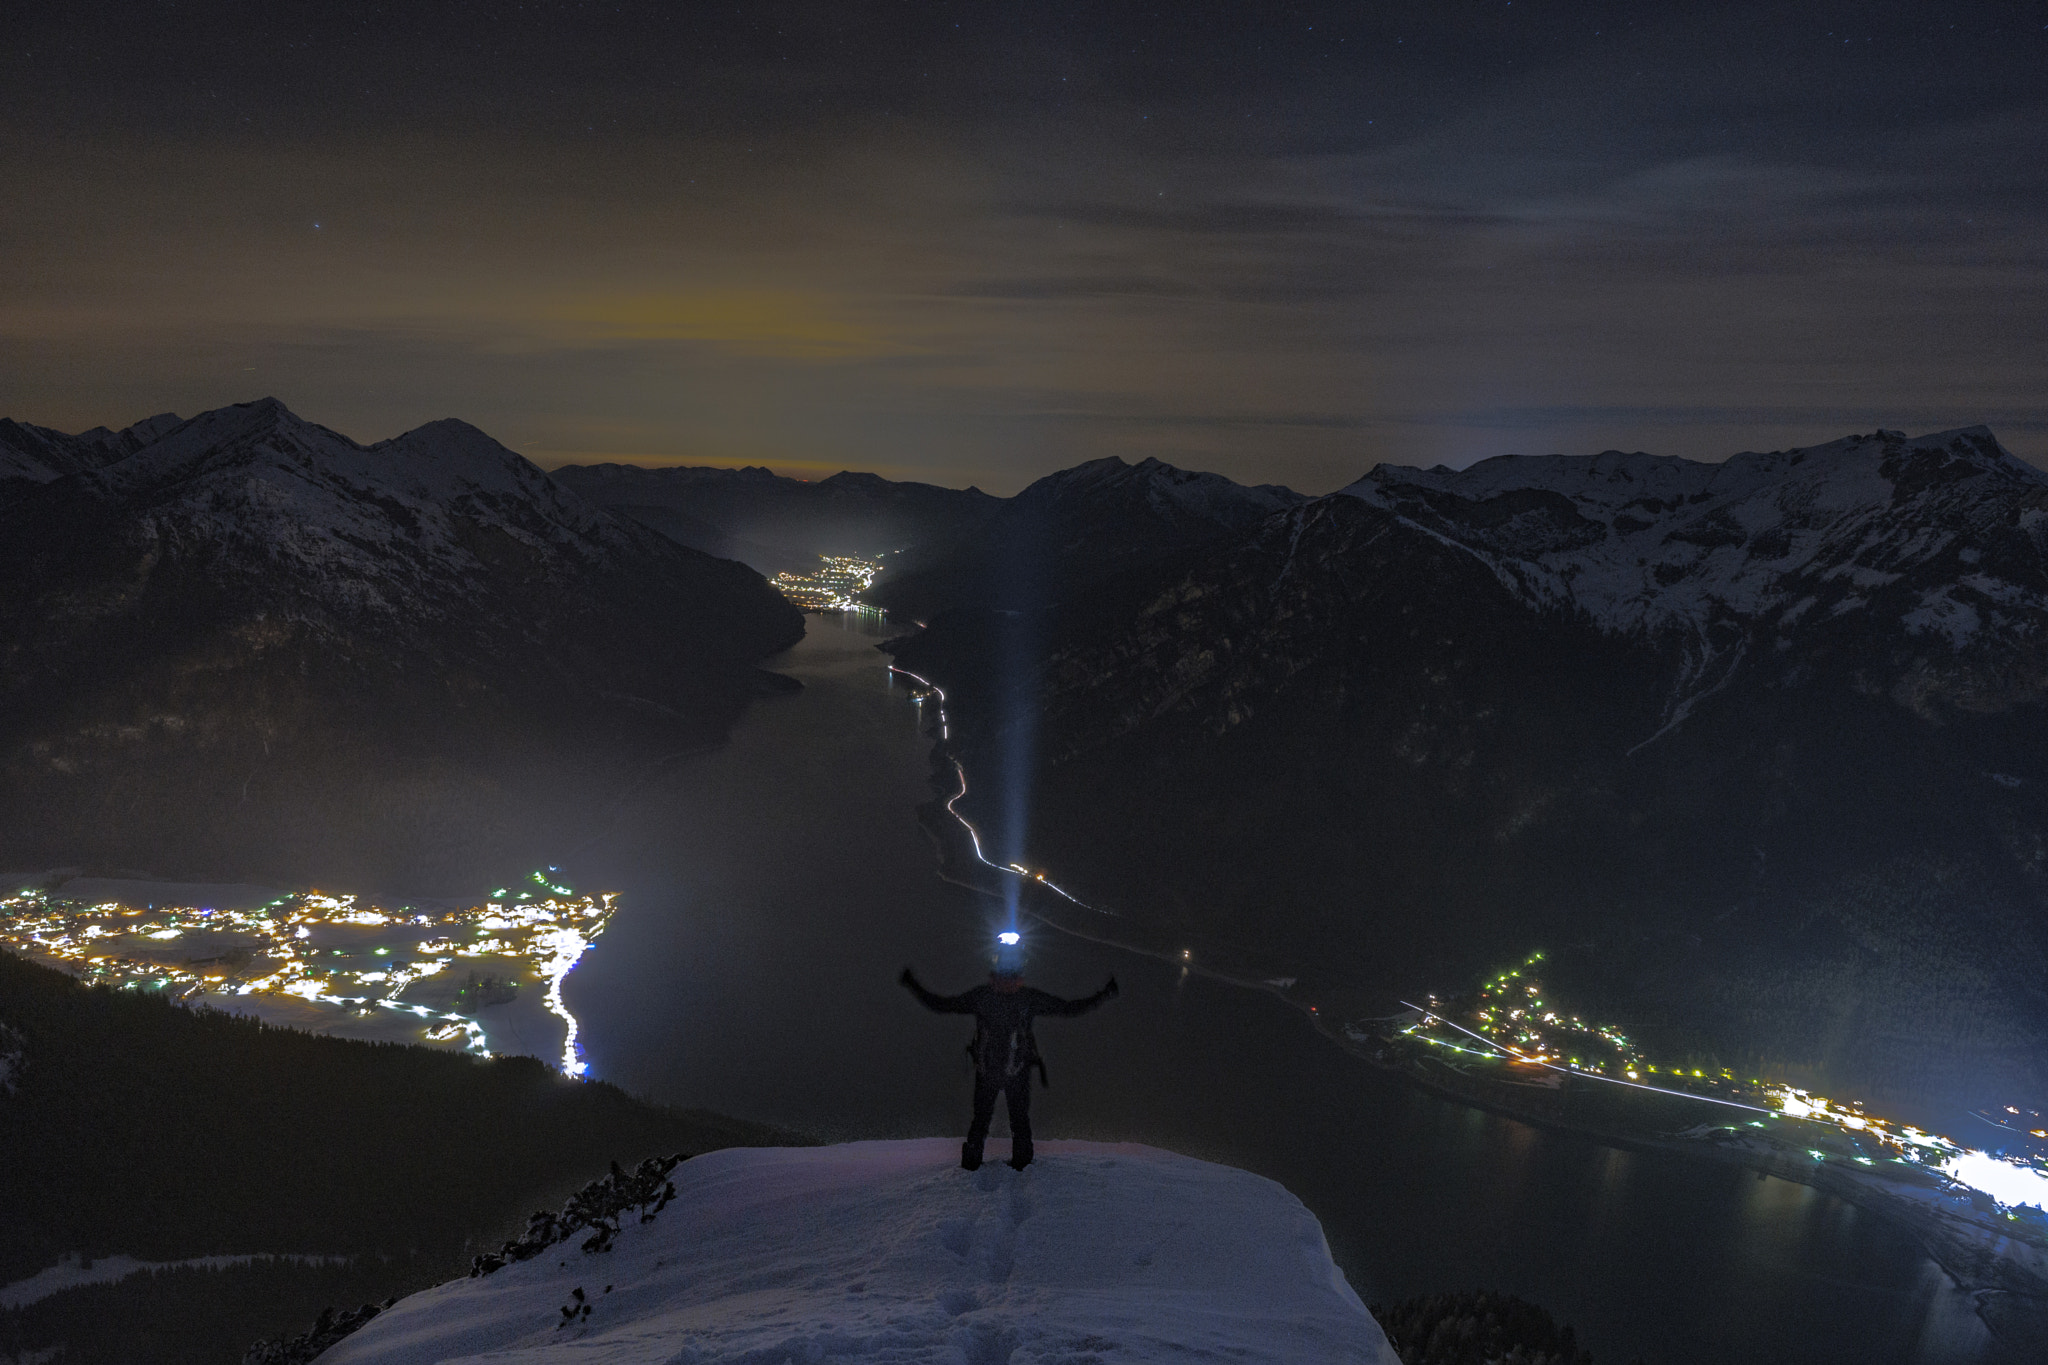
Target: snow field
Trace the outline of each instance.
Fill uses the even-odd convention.
[[[689,1160],[673,1173],[678,1199],[650,1225],[628,1224],[611,1253],[583,1253],[577,1240],[481,1279],[457,1280],[409,1297],[322,1356],[322,1365],[398,1365],[402,1362],[604,1362],[608,1365],[781,1365],[785,1362],[1101,1365],[1164,1360],[1399,1365],[1383,1334],[1331,1260],[1317,1219],[1280,1185],[1243,1171],[1128,1143],[1044,1142],[1034,1166],[1019,1174],[1000,1164],[1004,1143],[991,1143],[990,1163],[972,1175],[959,1169],[957,1139],[922,1139],[783,1149],[729,1149]]]

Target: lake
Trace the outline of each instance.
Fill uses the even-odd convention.
[[[1038,1136],[1140,1141],[1244,1167],[1282,1182],[1320,1217],[1337,1260],[1368,1304],[1430,1292],[1486,1287],[1523,1295],[1574,1325],[1601,1365],[1853,1360],[1871,1365],[1950,1365],[1999,1359],[1969,1303],[1904,1233],[1863,1210],[1800,1185],[1678,1156],[1626,1152],[1440,1100],[1341,1051],[1280,1000],[1042,928],[1031,937],[1031,982],[1065,996],[1090,992],[1114,972],[1124,993],[1094,1015],[1038,1025],[1052,1084],[1033,1098]],[[941,880],[913,807],[930,797],[928,745],[902,682],[891,682],[872,621],[812,617],[809,636],[771,666],[803,680],[804,692],[757,702],[724,749],[692,758],[620,796],[600,835],[559,856],[574,885],[622,892],[624,909],[566,984],[592,1073],[645,1097],[787,1126],[828,1140],[961,1133],[967,1120],[969,1021],[927,1014],[895,982],[908,964],[936,991],[960,991],[984,978],[998,906]]]

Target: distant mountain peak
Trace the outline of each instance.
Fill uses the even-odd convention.
[[[758,685],[755,661],[802,638],[803,615],[746,566],[704,555],[590,505],[469,423],[443,419],[367,447],[296,415],[274,398],[147,425],[141,450],[95,468],[6,489],[0,512],[0,636],[10,650],[0,678],[0,825],[41,830],[71,847],[87,833],[113,847],[167,850],[263,849],[259,856],[320,857],[319,844],[356,839],[349,812],[400,809],[422,780],[443,793],[534,780],[541,754],[619,743],[622,762],[646,739],[679,748],[718,740]],[[115,791],[140,818],[114,823],[94,815]],[[157,854],[120,853],[132,866]]]
[[[181,424],[182,420],[175,413],[161,413],[118,432],[99,425],[76,435],[0,418],[0,487],[11,481],[17,486],[46,483],[69,474],[87,473],[130,456]]]
[[[1263,515],[1305,500],[1304,496],[1278,485],[1243,485],[1217,473],[1184,469],[1152,456],[1134,465],[1117,456],[1106,456],[1046,475],[1023,490],[1015,501],[1024,506],[1051,499],[1095,495],[1117,489],[1159,491],[1173,495],[1191,493],[1201,495],[1190,501],[1185,497],[1175,498],[1192,506],[1207,503],[1220,509],[1229,504],[1256,505]]]
[[[1759,631],[1787,638],[1848,616],[1952,649],[2031,638],[2048,626],[2048,474],[2012,456],[1983,425],[1911,437],[1885,428],[1812,447],[1736,455],[1718,464],[1642,454],[1496,458],[1461,470],[1382,467],[1343,491],[1476,558],[1516,595],[1539,608],[1578,611],[1607,633],[1681,631],[1704,679],[1735,660]]]
[[[1026,610],[1076,598],[1097,587],[1125,581],[1145,567],[1197,546],[1221,543],[1242,534],[1269,517],[1307,501],[1302,495],[1275,485],[1244,486],[1220,474],[1185,470],[1153,457],[1134,464],[1107,455],[1044,476],[998,507],[973,533],[892,572],[878,584],[871,597],[889,609],[922,620],[950,610]]]

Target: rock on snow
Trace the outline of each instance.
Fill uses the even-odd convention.
[[[780,1365],[784,1362],[920,1362],[1097,1365],[1156,1360],[1399,1364],[1383,1333],[1331,1260],[1318,1220],[1279,1184],[1249,1173],[1138,1145],[1048,1141],[1024,1174],[994,1163],[971,1175],[957,1168],[958,1142],[927,1138],[802,1149],[729,1149],[698,1157],[675,1170],[678,1199],[650,1225],[628,1224],[612,1252],[584,1253],[576,1241],[483,1278],[454,1281],[409,1297],[322,1356],[322,1365],[416,1362],[605,1362],[609,1365]],[[593,1310],[564,1326],[578,1288]]]

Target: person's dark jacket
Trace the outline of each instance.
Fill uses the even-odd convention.
[[[1018,985],[1008,989],[992,982],[975,987],[959,995],[942,996],[926,989],[907,968],[900,980],[928,1008],[938,1013],[971,1014],[977,1019],[977,1032],[970,1049],[978,1076],[1000,1086],[1021,1075],[1040,1062],[1032,1030],[1033,1020],[1040,1015],[1073,1016],[1088,1012],[1119,993],[1114,978],[1094,995],[1071,1001],[1034,988]]]

